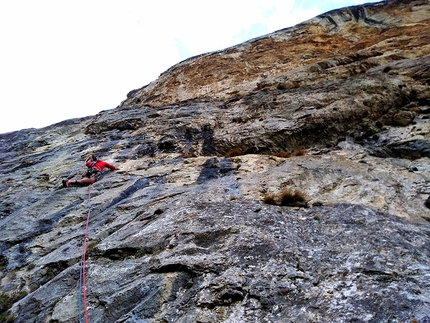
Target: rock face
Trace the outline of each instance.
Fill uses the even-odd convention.
[[[0,280],[0,322],[76,322],[80,316],[80,266],[88,209],[90,214],[87,248],[87,302],[89,322],[430,322],[430,211],[424,204],[430,192],[430,0],[397,1],[343,8],[323,14],[301,24],[218,52],[201,55],[177,64],[147,86],[130,92],[120,106],[92,117],[66,121],[41,129],[30,129],[0,135]],[[62,179],[82,177],[84,160],[90,152],[119,167],[91,187],[60,189]]]

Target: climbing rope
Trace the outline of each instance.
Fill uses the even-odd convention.
[[[91,210],[91,202],[90,198],[91,188],[91,184],[88,187],[88,212],[87,216],[85,234],[83,244],[83,250],[80,265],[80,286],[78,306],[79,308],[79,323],[83,323],[83,317],[85,317],[85,322],[88,323],[88,311],[87,304],[86,299],[87,301],[86,284],[86,251],[88,236],[88,231],[89,221]]]

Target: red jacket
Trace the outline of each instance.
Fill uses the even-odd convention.
[[[95,164],[91,167],[94,169],[96,169],[100,171],[103,171],[104,168],[107,167],[111,169],[111,170],[115,170],[116,168],[115,166],[110,164],[106,162],[101,160],[97,160]],[[94,163],[89,161],[87,163],[86,161],[86,166],[89,167]]]

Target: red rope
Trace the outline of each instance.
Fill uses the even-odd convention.
[[[82,272],[83,302],[85,321],[87,323],[89,322],[88,318],[87,297],[86,276],[86,251],[88,235],[88,230],[90,214],[91,210],[90,199],[91,185],[89,185],[88,188],[88,199],[89,203],[88,212],[86,223],[86,227],[84,240],[83,245],[83,251],[81,268]]]

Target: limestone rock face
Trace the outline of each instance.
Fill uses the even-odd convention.
[[[0,135],[0,322],[76,322],[80,316],[80,267],[87,215],[90,214],[87,247],[87,302],[89,322],[430,322],[430,211],[424,204],[430,193],[430,1],[412,0],[382,2],[331,11],[298,25],[216,52],[201,55],[176,64],[148,86],[130,92],[118,107],[91,117],[66,121],[41,129],[29,129]],[[79,179],[85,172],[84,161],[91,152],[118,167],[92,186],[61,189],[61,179]]]

